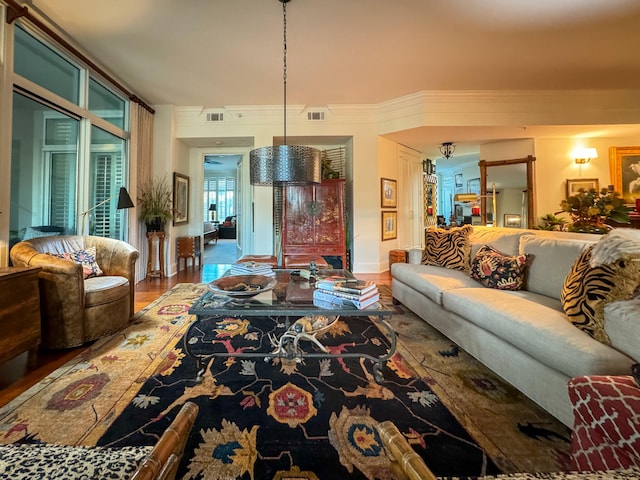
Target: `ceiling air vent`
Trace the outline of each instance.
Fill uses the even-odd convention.
[[[219,122],[223,121],[223,118],[224,114],[222,113],[207,113],[207,121],[210,122]]]
[[[325,119],[325,113],[321,111],[317,111],[315,112],[308,112],[308,120],[316,121]]]

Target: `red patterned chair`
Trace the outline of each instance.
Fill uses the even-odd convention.
[[[640,389],[631,376],[582,376],[571,379],[568,384],[568,393],[573,406],[574,416],[574,428],[572,434],[572,455],[577,471],[591,471],[627,468],[640,465]]]

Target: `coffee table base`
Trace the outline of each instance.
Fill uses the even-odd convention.
[[[384,326],[386,335],[390,343],[387,353],[378,357],[362,352],[330,353],[327,349],[315,336],[305,333],[297,333],[287,329],[278,337],[270,335],[270,341],[274,350],[270,352],[216,352],[204,354],[195,353],[191,347],[190,340],[193,330],[199,329],[203,321],[223,317],[209,316],[197,316],[195,321],[188,328],[183,338],[184,352],[196,362],[197,367],[196,382],[201,383],[204,375],[206,366],[211,358],[259,358],[267,361],[274,358],[295,359],[300,362],[304,359],[316,358],[320,359],[333,358],[358,358],[372,361],[372,373],[376,382],[382,382],[384,378],[382,371],[383,365],[395,354],[397,341],[395,333],[387,321],[383,316],[373,315],[378,317],[375,326]],[[322,350],[322,352],[306,352],[300,345],[301,340],[307,341]],[[287,320],[288,325],[288,316],[284,316]],[[369,321],[373,322],[369,316]]]

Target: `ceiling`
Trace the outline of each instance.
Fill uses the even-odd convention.
[[[637,89],[640,76],[640,58],[636,48],[640,43],[640,1],[632,0],[292,0],[287,5],[287,104],[326,108],[333,104],[374,104],[426,90],[488,90]],[[61,28],[76,43],[147,103],[218,108],[234,105],[282,105],[283,95],[283,57],[282,2],[273,0],[25,0],[27,6]],[[580,135],[621,136],[640,134],[638,127],[593,125],[586,127],[518,126],[496,127],[433,127],[408,130],[388,137],[437,159],[440,143],[454,141],[460,154],[478,152],[480,144],[506,139],[545,136],[556,137]]]

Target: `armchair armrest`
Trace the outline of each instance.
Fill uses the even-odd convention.
[[[186,402],[182,407],[173,421],[157,442],[152,450],[130,479],[134,480],[173,479],[189,435],[198,414],[199,407],[194,402]]]

